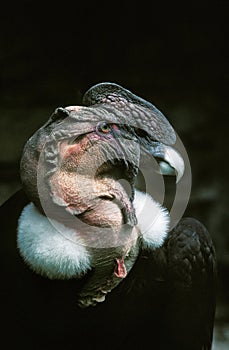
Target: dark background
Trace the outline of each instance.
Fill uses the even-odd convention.
[[[45,3],[29,1],[11,2],[1,7],[0,16],[0,200],[0,205],[21,186],[18,171],[19,160],[25,141],[50,115],[56,107],[81,103],[82,94],[93,84],[104,81],[111,81],[122,85],[155,104],[168,118],[181,138],[189,155],[193,174],[192,194],[188,212],[203,222],[209,230],[215,244],[218,259],[219,277],[217,321],[220,326],[217,330],[216,339],[225,343],[229,339],[228,320],[228,306],[229,290],[227,282],[229,269],[228,160],[228,86],[229,76],[228,63],[229,1],[218,0],[179,5],[151,2],[98,1],[73,4],[68,2]]]

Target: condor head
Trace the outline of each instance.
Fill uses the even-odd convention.
[[[163,114],[152,105],[116,84],[108,83],[102,83],[91,88],[84,96],[83,100],[84,106],[71,106],[64,108],[57,108],[47,123],[36,132],[28,141],[25,146],[21,161],[21,178],[24,189],[40,214],[73,230],[90,252],[90,266],[98,270],[99,265],[100,272],[84,291],[83,299],[92,300],[99,299],[101,295],[95,296],[99,284],[101,294],[109,291],[117,284],[119,279],[125,277],[136,259],[139,251],[141,233],[139,229],[134,204],[134,198],[135,194],[134,185],[142,157],[154,156],[163,165],[161,169],[162,173],[175,173],[178,179],[183,175],[183,161],[178,152],[170,146],[176,141],[176,136],[171,126]],[[107,274],[113,276],[107,287]],[[48,275],[46,266],[44,274]]]

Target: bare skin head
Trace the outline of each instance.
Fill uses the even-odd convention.
[[[41,213],[62,223],[67,226],[76,230],[82,237],[91,254],[91,264],[96,272],[81,293],[82,304],[93,304],[92,300],[103,299],[103,296],[124,278],[133,265],[137,257],[139,249],[139,233],[136,227],[137,222],[133,206],[134,184],[140,162],[141,150],[150,149],[150,153],[158,155],[162,158],[166,155],[166,151],[175,140],[174,131],[164,116],[152,105],[115,84],[108,84],[96,86],[86,93],[83,101],[87,106],[73,106],[65,108],[58,108],[44,126],[39,129],[26,143],[21,161],[21,178],[25,192]]]

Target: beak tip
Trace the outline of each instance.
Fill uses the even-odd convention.
[[[178,183],[184,175],[185,167],[184,161],[182,157],[177,150],[174,149],[169,146],[166,146],[165,149],[165,160],[175,169],[176,173],[176,183]]]

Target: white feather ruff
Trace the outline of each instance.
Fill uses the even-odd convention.
[[[17,244],[21,255],[28,264],[34,271],[51,279],[68,279],[81,276],[87,272],[90,268],[90,256],[78,233],[74,230],[67,227],[54,220],[52,220],[41,214],[31,202],[23,210],[18,222],[18,231]],[[135,194],[134,205],[138,222],[138,226],[141,232],[143,244],[143,248],[153,249],[162,245],[169,229],[169,215],[168,211],[146,194],[136,190]]]
[[[170,219],[169,212],[157,202],[153,200],[153,198],[147,194],[136,190],[135,193],[134,205],[138,222],[138,226],[141,232],[143,240],[143,248],[149,248],[151,249],[159,247],[162,245],[167,235],[169,229]]]
[[[50,221],[47,217],[39,213],[34,204],[30,203],[23,210],[18,223],[18,238],[17,242],[19,250],[25,260],[35,271],[52,279],[67,279],[79,276],[85,273],[90,267],[90,262],[89,255],[85,247],[81,243],[80,239],[73,229],[67,228],[54,220]],[[63,236],[62,233],[67,231],[67,236]]]

